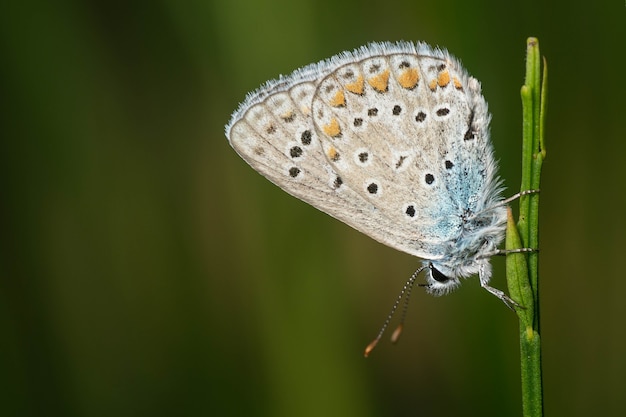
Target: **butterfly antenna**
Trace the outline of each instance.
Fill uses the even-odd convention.
[[[392,343],[396,343],[400,336],[402,330],[408,307],[409,300],[412,288],[419,273],[427,267],[423,266],[414,272],[404,285],[376,338],[365,348],[364,355],[366,358],[371,353],[378,343],[387,328],[401,301],[405,299],[403,310],[400,323],[394,331],[391,338]]]
[[[406,292],[404,299],[404,303],[400,320],[400,322],[392,334],[391,339],[391,343],[396,344],[399,339],[403,329],[405,319],[407,314],[411,293],[415,280],[416,276],[412,276],[410,280],[405,284]]]

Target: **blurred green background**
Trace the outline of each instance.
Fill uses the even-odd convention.
[[[222,128],[246,93],[272,77],[374,40],[419,40],[449,48],[481,82],[493,115],[492,136],[509,195],[519,188],[521,110],[519,90],[523,80],[526,37],[537,36],[549,64],[548,152],[541,195],[541,253],[543,353],[546,415],[614,415],[621,409],[626,388],[626,280],[624,276],[626,174],[625,83],[626,22],[624,2],[554,1],[292,1],[160,1],[4,2],[0,9],[0,93],[1,97],[0,200],[0,414],[4,416],[298,416],[521,415],[516,317],[471,278],[453,295],[437,299],[415,290],[402,342],[394,347],[385,338],[369,359],[362,358],[363,347],[374,337],[403,284],[420,262],[377,243],[282,192],[248,167],[229,147]],[[503,259],[495,259],[494,287],[505,288]]]

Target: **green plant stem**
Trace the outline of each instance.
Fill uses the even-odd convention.
[[[519,302],[522,308],[516,308],[520,323],[520,348],[523,415],[527,417],[539,417],[543,415],[542,377],[539,314],[538,250],[528,253],[518,253],[507,256],[507,281],[511,297]],[[546,154],[544,143],[544,129],[547,93],[547,71],[545,61],[542,75],[538,39],[529,37],[527,45],[526,78],[521,90],[523,113],[522,178],[520,191],[539,190],[542,164]],[[521,248],[539,249],[538,227],[539,192],[520,197],[520,213],[517,226],[509,209],[505,247],[508,251]]]

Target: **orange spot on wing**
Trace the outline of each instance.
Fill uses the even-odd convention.
[[[352,93],[360,95],[363,94],[364,90],[364,79],[362,75],[359,75],[359,76],[356,81],[352,82],[354,83],[349,83],[345,85],[346,90],[347,90]]]
[[[401,72],[398,78],[398,82],[402,87],[407,89],[411,89],[415,87],[419,81],[419,71],[415,68],[409,68]]]
[[[450,82],[450,75],[448,70],[445,70],[438,74],[437,84],[441,87],[446,87]]]
[[[341,129],[337,120],[338,119],[332,118],[330,122],[323,127],[324,133],[329,136],[332,137],[337,137],[341,135]]]
[[[294,111],[291,110],[284,113],[280,116],[284,121],[289,122],[293,121],[295,119],[295,115]]]
[[[339,158],[339,155],[336,149],[337,148],[335,148],[331,146],[328,150],[327,153],[328,158],[332,161],[336,162]]]
[[[389,77],[390,75],[390,70],[386,70],[381,73],[369,79],[368,78],[368,82],[373,88],[379,92],[384,92],[387,90]]]
[[[329,104],[334,107],[340,107],[344,106],[346,102],[345,97],[343,90],[338,90],[333,98],[331,99]]]
[[[454,85],[456,89],[460,90],[464,89],[463,88],[461,81],[456,77],[454,77],[453,80]]]

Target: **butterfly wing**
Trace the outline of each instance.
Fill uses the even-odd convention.
[[[494,188],[491,184],[495,169],[488,133],[489,115],[478,82],[469,76],[456,60],[439,50],[424,50],[414,53],[396,50],[346,64],[327,75],[320,83],[313,101],[313,120],[327,160],[349,187],[374,206],[401,232],[402,240],[391,242],[391,246],[410,253],[416,247],[430,259],[446,257],[464,232],[465,218],[485,207]]]
[[[285,191],[360,231],[385,244],[389,245],[402,239],[401,232],[382,213],[378,208],[343,183],[343,179],[332,167],[324,154],[311,118],[311,105],[318,81],[306,80],[293,80],[270,87],[260,95],[251,96],[254,103],[244,103],[243,110],[236,114],[227,129],[227,136],[232,146],[241,157],[256,170]],[[420,256],[425,254],[414,250],[413,255]]]
[[[469,76],[459,64],[445,53],[422,44],[375,44],[301,69],[289,76],[269,83],[248,97],[236,112],[226,130],[231,145],[251,166],[287,192],[388,246],[427,259],[443,259],[462,230],[462,216],[466,210],[478,210],[495,169],[488,134],[488,113],[478,82]]]

